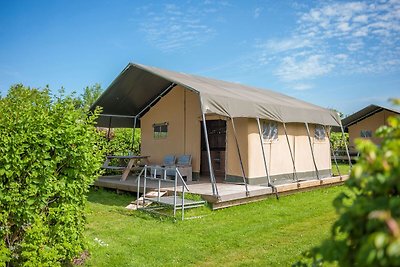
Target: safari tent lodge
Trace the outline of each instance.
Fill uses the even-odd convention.
[[[217,184],[225,183],[237,183],[248,186],[257,185],[272,187],[282,184],[311,180],[320,180],[332,176],[331,153],[329,138],[330,126],[341,126],[341,122],[336,112],[269,90],[260,89],[235,83],[186,74],[143,65],[130,63],[112,83],[92,107],[100,106],[104,109],[98,120],[98,126],[113,128],[141,128],[141,155],[147,155],[151,164],[162,164],[165,155],[192,155],[192,177],[194,181],[204,181],[211,184],[213,195],[218,194]]]

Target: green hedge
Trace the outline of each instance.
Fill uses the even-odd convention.
[[[69,263],[84,250],[83,233],[85,222],[84,211],[88,187],[98,175],[104,157],[101,138],[94,126],[94,120],[98,113],[88,117],[82,109],[76,109],[74,101],[71,97],[52,97],[48,89],[41,90],[28,88],[17,84],[10,89],[7,96],[0,101],[0,265],[22,266],[59,266]]]
[[[338,132],[331,132],[330,134],[330,138],[331,146],[334,151],[339,150],[345,150],[346,148],[345,144],[343,141],[343,137],[341,132],[337,133]],[[346,144],[349,148],[349,134],[347,133],[343,134],[345,135]]]

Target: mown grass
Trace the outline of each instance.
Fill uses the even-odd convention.
[[[350,168],[348,163],[338,162],[339,172],[340,170],[341,175],[345,175],[349,174],[349,172]],[[332,171],[334,175],[339,175],[337,169],[337,168],[334,162],[332,160]]]
[[[206,216],[197,219],[174,222],[170,219],[155,217],[139,211],[127,211],[124,207],[133,199],[133,195],[120,195],[106,190],[93,191],[89,193],[88,218],[88,223],[86,232],[91,256],[86,262],[85,266],[226,266],[289,266],[300,258],[302,252],[318,244],[328,235],[331,226],[336,217],[331,201],[341,192],[347,189],[342,186],[338,186],[285,196],[277,200],[273,198],[250,204],[214,211],[204,208],[190,211],[187,216],[201,214]]]

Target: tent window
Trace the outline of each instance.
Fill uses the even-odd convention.
[[[165,123],[153,124],[154,135],[154,139],[163,139],[167,138],[168,134],[168,123],[164,122]]]
[[[360,132],[360,136],[364,138],[371,138],[372,136],[372,131],[370,130],[361,130]]]
[[[276,122],[266,122],[266,121],[262,123],[262,129],[263,137],[264,141],[273,141],[278,139],[278,126]]]
[[[320,141],[324,141],[326,137],[326,133],[325,128],[323,125],[316,125],[315,129],[315,133],[314,136],[316,140]]]

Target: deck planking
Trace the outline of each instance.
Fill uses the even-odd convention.
[[[270,187],[262,185],[248,185],[249,194],[247,195],[245,190],[245,186],[241,184],[225,183],[217,183],[219,198],[213,196],[211,183],[203,179],[199,181],[192,181],[186,182],[190,193],[200,195],[212,205],[213,209],[217,209],[237,205],[248,203],[275,196],[276,193]],[[342,177],[337,176],[333,177],[324,178],[320,180],[308,180],[297,182],[293,182],[276,186],[276,191],[280,194],[289,194],[301,191],[317,188],[341,184],[348,179],[348,175],[342,175]],[[137,176],[128,176],[124,182],[120,180],[121,176],[115,175],[117,176],[101,176],[94,182],[94,186],[132,192],[137,192]],[[173,192],[173,183],[169,182],[161,181],[161,191]],[[158,181],[148,180],[147,183],[147,190],[158,190]],[[139,188],[139,192],[143,192],[143,187],[144,183],[142,178]]]

